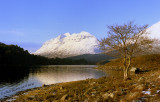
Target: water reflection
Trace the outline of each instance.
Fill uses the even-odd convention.
[[[98,78],[99,76],[103,76],[104,74],[104,73],[96,71],[96,70],[89,68],[66,68],[62,67],[60,68],[42,68],[42,69],[37,71],[36,73],[31,73],[33,74],[29,76],[32,77],[34,77],[35,78],[43,84],[50,84],[62,82],[67,82],[72,81],[81,80],[89,78]]]
[[[4,80],[2,81],[1,79],[0,90],[0,98],[4,98],[6,96],[12,95],[16,93],[17,92],[28,89],[41,86],[44,84],[48,85],[49,84],[59,83],[62,82],[66,82],[79,80],[83,80],[89,78],[98,78],[104,76],[105,74],[104,72],[93,69],[91,68],[94,66],[44,66],[44,67],[32,70],[28,71],[30,72],[25,71],[24,73],[21,71],[13,72],[14,74],[9,75],[9,77],[13,77],[8,79],[10,80],[4,79],[2,77],[0,78]],[[17,81],[15,80],[18,79]],[[13,78],[13,80],[11,79]],[[18,74],[15,74],[16,73]]]
[[[29,70],[9,70],[11,71],[5,70],[1,70],[0,73],[0,87],[1,87],[6,84],[13,84],[21,82],[23,79],[24,81],[24,77],[29,77]]]

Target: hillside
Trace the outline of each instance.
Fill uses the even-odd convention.
[[[70,59],[75,60],[84,59],[89,62],[98,63],[99,62],[100,63],[104,63],[108,62],[112,59],[114,59],[114,57],[108,55],[102,54],[86,54],[77,56],[69,57],[67,58]]]
[[[150,70],[160,67],[160,54],[152,54],[150,55],[146,55],[133,57],[131,64],[131,66],[136,67],[137,67],[141,68],[145,70],[145,69]],[[123,63],[121,62],[123,61],[122,58],[118,58],[120,59],[115,59],[110,62],[105,64],[103,67],[108,68],[110,66],[115,66],[115,68],[122,68],[123,64],[122,66]]]
[[[25,50],[17,45],[7,45],[3,43],[0,43],[0,64],[1,68],[6,67],[10,68],[11,69],[12,67],[19,68],[17,67],[27,66],[25,67],[32,65],[46,64],[45,63],[46,58],[41,56],[36,56],[31,54],[26,50]]]

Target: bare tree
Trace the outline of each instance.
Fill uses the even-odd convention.
[[[155,41],[146,36],[149,34],[146,30],[148,26],[146,25],[142,26],[138,26],[133,23],[134,22],[130,22],[122,25],[118,25],[108,26],[108,30],[109,29],[107,37],[100,40],[100,47],[103,51],[107,53],[108,52],[114,52],[114,56],[116,54],[120,55],[123,59],[123,66],[124,76],[124,80],[128,79],[128,72],[131,66],[132,57],[139,54],[146,53],[147,51],[151,51],[148,49],[151,49],[154,42]]]

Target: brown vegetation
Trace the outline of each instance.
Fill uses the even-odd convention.
[[[108,30],[107,37],[101,40],[100,43],[100,48],[105,52],[103,53],[111,52],[115,52],[111,54],[113,55],[117,55],[123,58],[121,62],[122,62],[123,66],[124,78],[125,80],[128,79],[128,72],[130,68],[133,56],[146,53],[151,52],[151,48],[153,48],[153,43],[154,45],[156,40],[150,39],[149,38],[147,35],[149,33],[145,30],[147,29],[147,25],[142,26],[138,26],[132,22],[129,22],[129,23],[121,25],[118,25],[108,26],[109,32]]]
[[[150,55],[146,55],[134,57],[132,59],[131,67],[138,67],[142,69],[140,70],[151,70],[155,69],[160,68],[160,54],[152,54]],[[119,58],[119,59],[112,60],[111,62],[107,63],[103,66],[101,66],[102,70],[103,68],[105,69],[109,69],[111,68],[116,70],[120,69],[121,70],[123,66],[122,59],[123,58]]]

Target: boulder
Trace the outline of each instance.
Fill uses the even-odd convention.
[[[114,97],[114,93],[106,93],[102,95],[104,97],[102,98],[108,99],[109,97],[112,98]]]
[[[28,100],[32,100],[36,98],[36,96],[28,96],[27,98]]]
[[[95,82],[92,82],[88,84],[93,85],[97,83]]]
[[[144,77],[140,77],[138,80],[138,82],[142,83],[146,83],[145,82],[146,79]]]
[[[128,94],[127,99],[132,100],[135,98],[140,96],[140,93],[138,92],[132,92]]]
[[[95,94],[97,93],[97,91],[93,91],[90,93]]]
[[[132,72],[136,73],[140,72],[140,68],[135,67],[131,67],[130,72]]]
[[[68,95],[66,94],[59,100],[64,101],[66,100],[64,99],[66,99]]]
[[[136,90],[140,90],[141,91],[145,89],[147,87],[145,85],[141,84],[139,85],[138,85],[133,89]]]
[[[64,89],[61,85],[60,88],[60,90],[63,90]]]
[[[103,98],[107,99],[109,97],[109,93],[106,93],[102,95],[103,97]]]
[[[126,90],[128,90],[120,87],[119,90],[118,90],[121,95],[125,95],[126,94]]]

